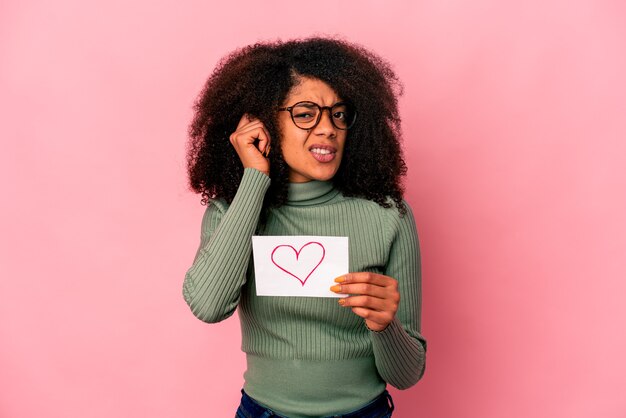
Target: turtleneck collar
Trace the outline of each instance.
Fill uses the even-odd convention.
[[[339,195],[339,191],[334,188],[331,181],[308,181],[310,182],[298,183],[289,183],[287,205],[294,206],[311,206],[326,203]]]

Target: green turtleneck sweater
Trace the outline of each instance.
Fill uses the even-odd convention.
[[[400,389],[408,388],[417,382],[424,374],[426,341],[420,334],[421,278],[419,245],[414,220],[410,210],[402,217],[395,208],[384,208],[371,201],[343,196],[328,182],[290,183],[287,204],[271,210],[262,231],[257,230],[264,197],[271,179],[259,171],[247,168],[231,205],[221,200],[211,201],[202,220],[201,243],[192,266],[185,275],[183,294],[194,315],[205,322],[214,323],[231,316],[238,306],[242,332],[242,350],[248,355],[244,389],[251,397],[280,414],[292,417],[310,417],[345,413],[362,407],[382,392],[387,382]],[[368,330],[362,318],[338,304],[335,298],[256,296],[251,239],[254,234],[271,235],[349,236],[349,268],[351,272],[374,272],[396,278],[401,299],[396,317],[385,330],[378,332]]]

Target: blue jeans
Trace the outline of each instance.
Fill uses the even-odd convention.
[[[328,418],[390,418],[394,409],[393,401],[390,394],[385,390],[384,392],[364,407],[352,412],[341,415],[336,415],[325,417]],[[272,417],[279,418],[288,418],[281,415],[277,414],[271,410],[264,407],[259,404],[242,390],[242,396],[241,403],[236,413],[235,418],[268,418]]]

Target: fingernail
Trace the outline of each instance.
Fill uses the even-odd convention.
[[[345,299],[339,299],[338,302],[340,305],[344,306],[346,302]]]
[[[341,290],[341,286],[339,285],[335,285],[330,287],[330,290],[334,292],[338,292],[338,294]]]
[[[343,276],[341,276],[334,279],[334,281],[338,283],[341,283],[345,281],[345,277]]]

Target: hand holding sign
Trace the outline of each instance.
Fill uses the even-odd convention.
[[[391,277],[379,274],[367,272],[359,272],[357,273],[350,273],[335,279],[338,284],[331,287],[332,291],[340,293],[347,293],[353,295],[346,298],[343,298],[338,301],[340,305],[351,308],[355,314],[364,318],[368,328],[373,331],[382,331],[389,325],[395,316],[400,302],[400,297],[397,280]]]
[[[330,287],[333,283],[333,278],[348,273],[348,237],[309,236],[254,236],[252,240],[257,296],[294,296],[339,297],[343,296],[330,291]]]

